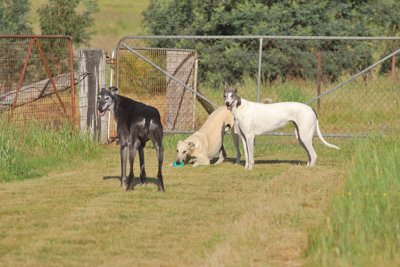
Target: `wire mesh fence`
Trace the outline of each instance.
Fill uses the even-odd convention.
[[[122,94],[129,93],[135,99],[152,104],[158,99],[159,103],[165,103],[166,92],[156,88],[165,88],[170,78],[154,67],[158,66],[162,69],[166,69],[166,55],[154,53],[158,48],[187,51],[195,51],[197,59],[196,73],[190,83],[184,80],[192,70],[189,66],[178,79],[204,96],[212,103],[223,105],[223,88],[225,83],[232,84],[239,83],[239,95],[248,100],[260,102],[269,102],[295,101],[305,103],[342,83],[386,56],[400,48],[400,38],[350,37],[303,37],[235,36],[126,36],[119,41],[119,48],[116,81]],[[358,136],[371,134],[378,132],[390,133],[399,131],[400,111],[399,107],[400,97],[398,74],[399,59],[394,55],[366,72],[310,105],[317,111],[322,133],[341,136],[353,135]],[[195,100],[193,112],[183,111],[190,118],[194,118],[194,124],[175,129],[167,129],[174,132],[197,130],[206,119],[208,114],[201,103]],[[183,85],[177,84],[176,106],[179,102],[179,92],[184,90]],[[168,107],[158,104],[161,114],[166,114]],[[282,129],[282,133],[293,133],[293,128]],[[134,53],[121,47],[135,48]],[[149,64],[147,60],[155,64]]]
[[[0,118],[8,118],[10,121],[22,126],[28,124],[32,121],[37,121],[41,123],[52,123],[57,125],[65,123],[67,121],[73,121],[75,117],[74,88],[76,81],[74,77],[72,51],[72,43],[70,37],[66,36],[0,36]]]

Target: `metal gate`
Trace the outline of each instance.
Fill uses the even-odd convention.
[[[196,95],[205,98],[197,92],[197,51],[188,49],[149,48],[137,47],[129,47],[121,40],[117,48],[112,55],[113,68],[111,73],[110,86],[115,76],[116,81],[115,85],[118,87],[121,93],[138,101],[154,106],[159,109],[165,133],[189,132],[193,132],[197,127],[195,119],[195,99]],[[113,138],[116,134],[115,124],[111,119],[110,130],[110,137]]]
[[[74,86],[76,82],[73,67],[73,58],[72,41],[69,36],[24,36],[4,35],[0,37],[0,78],[0,118],[6,117],[10,120],[22,126],[31,121],[37,121],[41,123],[45,123],[62,124],[67,121],[74,122],[76,117],[75,104],[75,90]]]
[[[294,101],[306,103],[316,109],[321,122],[321,131],[327,136],[363,136],[381,132],[388,134],[400,131],[400,93],[398,84],[399,62],[396,57],[400,51],[400,37],[367,37],[285,36],[125,36],[120,41],[116,50],[128,51],[153,67],[152,71],[170,78],[162,63],[143,55],[137,48],[152,50],[167,47],[174,49],[195,50],[198,55],[198,61],[196,91],[196,99],[201,99],[210,106],[223,105],[222,94],[224,83],[239,83],[239,95],[249,100],[260,102],[271,98],[273,102]],[[201,103],[195,102],[195,116],[194,129],[198,129],[208,116]],[[119,51],[115,75],[117,84],[126,78],[122,77],[118,66],[122,65],[123,57]],[[285,128],[273,135],[293,135],[293,128]],[[181,77],[178,83],[192,93],[192,86],[185,87]]]

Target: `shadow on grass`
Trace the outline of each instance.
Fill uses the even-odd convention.
[[[139,176],[133,179],[133,189],[138,185],[144,186],[149,183],[152,184],[157,185],[158,187],[158,182],[156,178],[151,178],[147,177],[146,180],[147,181],[143,184],[141,183],[140,178]],[[117,179],[119,182],[121,178],[120,176],[105,176],[104,175],[103,180],[108,180]]]
[[[272,160],[255,160],[255,164],[283,164],[300,165],[306,165],[307,163],[306,161],[294,160],[281,160],[276,159]],[[224,161],[234,163],[236,162],[236,158],[228,158]],[[240,165],[245,165],[245,160],[241,160],[240,163]]]

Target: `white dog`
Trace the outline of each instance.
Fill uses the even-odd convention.
[[[236,164],[240,164],[239,137],[234,128],[234,118],[231,112],[223,106],[218,108],[210,114],[203,126],[196,132],[183,141],[178,141],[177,146],[177,156],[176,163],[179,164],[183,162],[187,163],[192,157],[194,160],[193,168],[199,165],[209,165],[212,158],[220,151],[219,159],[215,164],[221,163],[226,157],[226,153],[223,146],[223,139],[225,134],[230,128],[237,153],[236,160]]]
[[[268,104],[262,104],[245,100],[237,95],[237,85],[233,90],[229,90],[225,84],[224,93],[224,101],[227,107],[232,113],[235,119],[235,125],[241,135],[245,153],[246,161],[245,168],[252,169],[254,162],[254,137],[264,133],[271,132],[284,126],[290,122],[293,122],[295,126],[295,133],[297,139],[306,151],[308,155],[308,159],[307,166],[314,166],[317,156],[312,145],[312,139],[315,131],[322,142],[327,146],[331,148],[339,149],[339,147],[332,145],[325,141],[320,132],[317,116],[314,110],[308,105],[296,102],[287,102]]]

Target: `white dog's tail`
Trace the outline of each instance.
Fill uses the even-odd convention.
[[[318,120],[317,118],[316,123],[316,128],[317,134],[321,141],[327,146],[331,148],[336,148],[334,149],[340,150],[340,148],[327,142],[323,137],[320,131]]]

